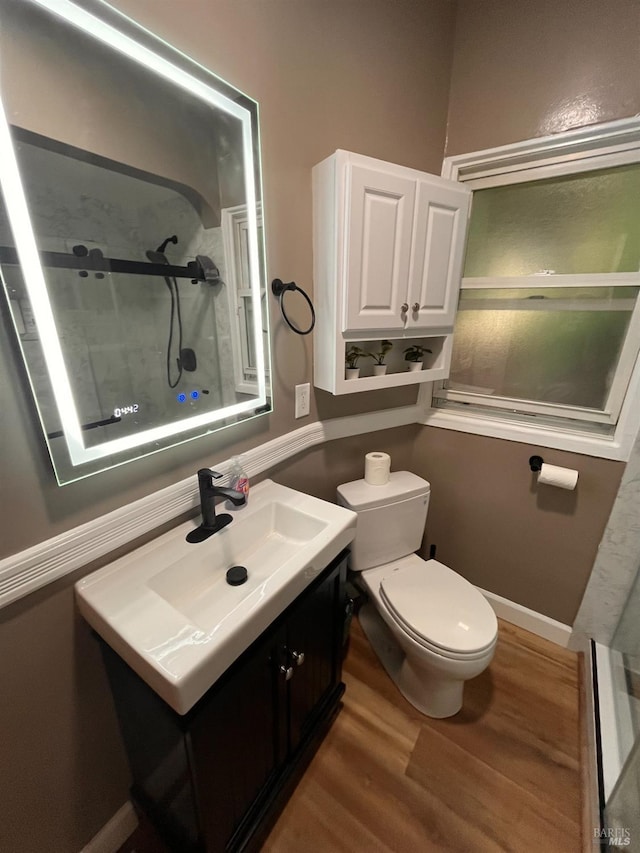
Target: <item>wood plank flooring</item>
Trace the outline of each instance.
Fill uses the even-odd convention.
[[[466,685],[464,710],[449,720],[430,720],[421,715],[406,702],[380,665],[355,621],[344,676],[347,686],[344,707],[265,844],[263,853],[389,853],[514,851],[518,853],[580,850],[579,696],[577,655],[501,621],[499,645],[489,670]]]
[[[580,850],[579,694],[577,655],[501,621],[499,644],[490,669],[466,685],[463,711],[448,720],[428,720],[405,701],[380,665],[355,619],[343,675],[347,686],[342,709],[263,847],[263,853],[429,853],[434,850],[455,853],[492,853],[496,851],[570,853]],[[147,826],[142,826],[121,851],[128,853],[163,853],[164,849]]]

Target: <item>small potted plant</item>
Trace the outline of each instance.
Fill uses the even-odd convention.
[[[369,352],[366,355],[374,359],[373,374],[375,376],[380,376],[386,374],[387,367],[385,360],[386,355],[390,352],[393,347],[392,341],[387,340],[381,341],[377,352]]]
[[[359,359],[367,354],[366,352],[356,345],[352,345],[346,349],[345,359],[346,365],[345,376],[347,380],[357,379],[359,376],[360,369],[357,365]]]
[[[431,353],[432,351],[419,345],[412,345],[404,350],[405,359],[408,363],[408,369],[411,371],[420,371],[423,367],[423,353]]]

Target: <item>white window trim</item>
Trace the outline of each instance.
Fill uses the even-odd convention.
[[[247,229],[249,221],[247,205],[240,205],[221,210],[221,224],[225,257],[227,264],[227,279],[230,314],[235,319],[230,328],[235,388],[240,393],[256,395],[258,387],[257,369],[248,365],[248,345],[247,330],[249,326],[245,311],[243,297],[252,297],[250,288],[238,288],[237,283],[242,278],[243,252],[242,232]],[[256,224],[259,229],[263,225],[261,203],[256,205]],[[271,394],[268,358],[265,362],[266,382],[266,394]],[[261,311],[255,321],[263,323]],[[265,287],[261,291],[261,300],[265,298]]]
[[[467,183],[471,190],[570,174],[613,166],[640,162],[640,116],[482,151],[448,157],[443,162],[442,177]],[[569,451],[597,457],[627,461],[640,425],[640,359],[636,359],[614,434],[610,437],[587,435],[530,423],[501,420],[489,414],[481,415],[476,411],[470,414],[437,409],[432,406],[432,383],[421,386],[419,401],[424,409],[423,424]],[[558,286],[561,276],[541,277],[539,286],[546,284]]]

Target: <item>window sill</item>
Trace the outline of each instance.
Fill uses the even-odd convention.
[[[464,432],[561,450],[602,458],[620,461],[628,461],[635,436],[635,431],[625,430],[620,424],[613,438],[584,435],[531,424],[502,421],[495,418],[483,417],[475,413],[469,415],[427,407],[425,415],[418,421],[424,425]]]

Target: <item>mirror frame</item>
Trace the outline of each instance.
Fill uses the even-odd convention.
[[[9,123],[0,96],[0,183],[20,265],[42,343],[46,365],[71,462],[74,468],[141,447],[141,456],[180,442],[181,434],[190,433],[185,439],[194,438],[193,430],[201,429],[204,436],[214,424],[236,417],[246,417],[260,410],[271,410],[268,404],[261,290],[265,278],[258,249],[258,209],[262,196],[257,103],[208,70],[149,32],[102,0],[89,0],[82,5],[95,8],[99,15],[70,0],[23,0],[52,13],[112,49],[116,55],[122,54],[206,103],[229,114],[241,122],[246,204],[251,292],[257,373],[257,395],[248,400],[172,422],[145,429],[138,433],[85,447],[82,426],[74,401],[70,378],[67,372],[35,235],[31,221]],[[78,468],[79,477],[98,472],[94,470],[84,472]],[[113,459],[103,470],[121,462]],[[153,443],[171,441],[160,448]],[[235,101],[224,90],[237,94]]]

